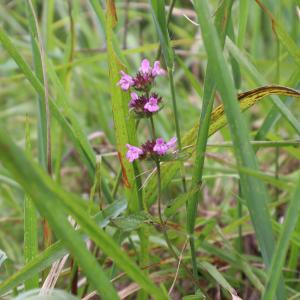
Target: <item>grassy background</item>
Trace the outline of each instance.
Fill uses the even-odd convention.
[[[47,276],[53,274],[54,262],[68,253],[55,282],[45,287],[56,287],[83,298],[95,290],[104,299],[125,298],[131,299],[166,298],[177,299],[196,294],[205,294],[208,299],[231,299],[236,293],[243,299],[274,299],[276,292],[278,299],[298,299],[300,292],[298,275],[299,237],[299,163],[300,105],[297,93],[268,89],[258,101],[248,96],[243,101],[251,108],[241,113],[234,95],[267,85],[280,85],[300,90],[299,9],[296,1],[261,1],[262,7],[253,1],[195,1],[195,7],[189,1],[167,1],[164,14],[164,1],[116,1],[117,23],[115,18],[112,1],[49,1],[2,1],[0,8],[1,25],[0,38],[0,248],[7,257],[0,265],[0,298],[9,299],[24,289],[41,288]],[[163,200],[169,238],[181,264],[171,255],[159,225],[156,199],[157,187],[154,163],[146,162],[134,166],[124,161],[131,189],[122,182],[117,151],[125,155],[125,143],[142,144],[149,136],[149,124],[142,119],[136,132],[134,121],[127,113],[128,96],[115,86],[120,68],[134,75],[144,57],[154,62],[161,47],[161,61],[170,75],[156,81],[155,90],[164,98],[164,108],[155,118],[156,132],[167,140],[176,134],[176,115],[183,142],[185,175],[188,193],[183,192],[179,162],[166,163],[162,168]],[[215,124],[219,117],[218,110],[210,117],[211,110],[223,103],[229,125],[222,128]],[[81,229],[77,233],[66,219],[69,215]],[[174,98],[172,82],[175,88],[177,113],[174,113]],[[175,6],[168,19],[167,13],[174,2]],[[147,213],[140,210],[146,203],[149,209]],[[198,143],[196,125],[200,123]],[[142,288],[139,292],[134,282]]]

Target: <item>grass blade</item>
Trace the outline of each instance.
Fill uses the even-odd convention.
[[[274,94],[275,95],[283,95],[297,97],[300,99],[300,92],[296,90],[285,87],[277,86],[266,86],[249,91],[238,95],[240,108],[243,112],[256,104],[267,96]],[[208,135],[210,136],[217,132],[217,131],[229,123],[224,113],[224,107],[225,106],[221,105],[214,109],[211,115],[210,122],[209,131]],[[167,163],[162,165],[162,189],[166,188],[166,187],[171,181],[173,179],[180,168],[180,162],[174,162],[172,163]],[[147,185],[144,190],[144,199],[148,199],[148,206],[152,205],[156,198],[155,187],[156,183],[155,176],[151,176]],[[183,138],[183,147],[188,147],[187,152],[194,144],[194,142],[197,137],[197,133],[199,129],[199,124],[195,124],[193,128],[188,131]]]
[[[285,215],[283,227],[278,241],[275,249],[270,268],[269,268],[266,288],[262,298],[264,300],[270,300],[274,299],[275,293],[280,279],[280,275],[284,266],[285,260],[289,245],[291,236],[296,225],[297,221],[299,217],[300,205],[300,176],[297,181],[297,185],[289,204]]]
[[[222,97],[224,105],[224,109],[227,117],[232,139],[236,149],[235,153],[238,164],[252,169],[257,170],[257,165],[254,153],[249,141],[247,128],[236,99],[234,85],[219,43],[216,31],[210,21],[208,6],[205,1],[195,2],[195,6],[202,33],[203,38],[209,60],[214,62],[213,69],[215,76],[216,83]],[[254,177],[240,174],[242,190],[250,213],[252,222],[265,264],[269,268],[275,245],[269,213],[267,209],[268,196],[264,185],[261,181]],[[282,282],[279,287],[277,295],[279,299],[285,299],[285,294]]]
[[[196,144],[195,165],[193,173],[191,188],[194,189],[198,186],[201,186],[204,164],[206,148],[210,125],[211,115],[214,101],[215,87],[214,75],[212,71],[211,62],[209,61],[208,63],[204,85],[203,105],[199,123],[199,127]],[[196,277],[197,275],[196,251],[193,236],[198,202],[201,196],[199,189],[188,201],[187,210],[187,230],[190,236],[191,255],[193,267],[193,271]],[[225,39],[230,17],[233,1],[224,1],[217,12],[216,21],[216,25],[219,31],[222,45],[224,45]],[[226,22],[222,23],[225,17]]]
[[[29,195],[25,195],[24,204],[24,255],[25,263],[28,263],[36,257],[38,253],[38,226],[37,213],[34,205]],[[39,278],[37,272],[33,277],[26,281],[25,282],[25,290],[35,289],[39,287]],[[26,127],[26,147],[27,155],[31,156],[30,130],[29,125],[27,120]]]
[[[122,168],[123,182],[126,188],[128,198],[129,208],[132,211],[136,211],[143,208],[142,200],[140,196],[142,194],[137,191],[137,187],[135,178],[136,174],[135,164],[130,164],[126,158],[126,144],[128,143],[133,145],[137,144],[136,140],[135,125],[134,119],[129,114],[128,105],[130,98],[128,93],[122,91],[117,85],[120,78],[120,70],[126,71],[125,67],[120,61],[114,48],[113,37],[113,28],[116,23],[116,12],[114,2],[110,0],[107,0],[107,7],[106,32],[107,40],[109,69],[110,85],[111,98],[117,146],[118,155]]]
[[[42,172],[26,158],[20,149],[0,130],[0,158],[2,162],[7,168],[14,175],[16,179],[30,195],[39,211],[46,217],[53,229],[59,237],[63,239],[66,245],[91,282],[103,296],[103,298],[111,299],[115,298],[116,293],[94,257],[87,251],[80,237],[69,224],[63,212],[64,211],[73,216],[79,225],[100,248],[115,261],[115,263],[143,288],[156,299],[168,299],[162,290],[157,287],[136,265],[123,251],[112,238],[99,227],[90,217],[88,213],[88,205],[80,199],[73,195],[64,191],[54,182]]]
[[[0,295],[3,294],[16,287],[23,282],[31,278],[36,274],[46,269],[56,261],[61,258],[66,254],[67,254],[67,250],[63,241],[57,241],[45,250],[37,255],[37,256],[18,271],[4,281],[0,283]],[[94,218],[98,225],[102,228],[108,225],[111,219],[115,218],[125,210],[127,206],[125,201],[115,201],[113,204],[107,207],[102,211],[96,214]]]
[[[79,124],[73,129],[74,121],[72,119],[73,123],[68,121],[69,117],[68,114],[63,115],[56,102],[55,103],[51,97],[49,103],[52,115],[56,118],[67,134],[74,143],[75,146],[79,153],[85,158],[88,163],[88,167],[93,170],[95,167],[95,155],[91,146],[88,141]],[[4,30],[0,26],[0,40],[4,47],[10,55],[14,60],[27,79],[39,95],[44,95],[44,89],[43,85],[35,75],[30,68],[26,62],[19,53],[8,37]]]
[[[266,80],[263,77],[240,50],[230,39],[226,39],[226,46],[239,63],[239,64],[245,68],[252,78],[257,84],[258,85],[263,85],[267,84]],[[295,129],[298,134],[300,134],[300,123],[297,119],[291,112],[282,102],[279,97],[271,97],[272,100],[274,104],[286,120]]]
[[[157,33],[158,34],[161,45],[161,47],[167,67],[172,70],[173,69],[174,61],[174,54],[173,50],[171,46],[167,23],[166,15],[165,10],[165,0],[149,0],[151,9],[152,16],[154,21]]]

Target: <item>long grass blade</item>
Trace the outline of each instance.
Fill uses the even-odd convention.
[[[49,103],[52,115],[56,118],[66,133],[72,140],[75,146],[78,151],[86,160],[90,169],[94,170],[95,166],[95,155],[91,146],[88,141],[79,124],[74,129],[73,126],[74,124],[68,121],[69,118],[68,113],[64,115],[60,109],[55,101],[51,97]],[[36,91],[40,95],[44,95],[44,89],[43,85],[35,75],[32,71],[29,66],[23,58],[19,53],[16,48],[12,43],[7,35],[4,30],[0,26],[0,40],[4,47],[10,55],[15,61],[20,69]]]
[[[264,300],[273,300],[277,289],[280,278],[281,273],[284,265],[286,256],[290,242],[290,239],[299,217],[300,205],[300,176],[298,177],[296,188],[288,206],[285,216],[285,219],[281,233],[275,249],[270,268],[269,268],[266,288],[262,298]]]
[[[1,161],[14,175],[17,180],[31,197],[39,211],[46,217],[54,231],[59,237],[63,239],[67,247],[80,265],[91,282],[104,298],[111,299],[115,298],[116,293],[97,261],[86,249],[80,237],[69,224],[65,216],[64,211],[73,216],[79,225],[100,248],[115,261],[115,263],[143,288],[156,299],[168,299],[162,290],[156,286],[154,284],[119,247],[110,236],[101,229],[98,226],[90,217],[88,213],[88,205],[73,195],[62,190],[59,186],[43,173],[27,159],[19,148],[0,130],[0,147]],[[30,173],[30,180],[27,179]]]
[[[116,23],[116,12],[114,4],[114,1],[107,1],[107,9],[106,30],[108,53],[111,98],[116,138],[118,155],[122,168],[122,178],[127,192],[129,207],[130,211],[136,211],[143,208],[141,193],[138,192],[135,178],[136,174],[135,163],[133,164],[129,163],[125,156],[126,152],[126,144],[136,145],[136,136],[134,119],[129,115],[128,104],[130,99],[129,94],[122,91],[117,85],[120,78],[120,70],[126,71],[117,55],[113,42],[113,29]]]
[[[235,153],[238,164],[252,169],[257,170],[257,164],[253,150],[249,142],[249,137],[245,122],[243,118],[236,98],[234,85],[219,43],[216,31],[210,21],[208,6],[205,1],[200,1],[194,3],[200,25],[204,42],[209,60],[214,61],[213,69],[218,89],[222,97],[225,112],[227,117],[232,139],[235,146]],[[265,186],[263,182],[254,177],[240,174],[241,184],[243,195],[246,200],[257,239],[262,253],[263,259],[267,267],[270,267],[272,257],[275,243],[271,223],[271,219],[267,207],[268,197]],[[277,291],[278,299],[286,299],[283,282],[281,282]]]
[[[7,279],[0,283],[0,295],[5,293],[21,284],[23,282],[34,277],[35,274],[40,272],[44,270],[50,266],[56,261],[61,258],[68,253],[68,252],[64,243],[62,240],[56,242],[49,247],[45,250],[41,252],[33,259],[26,264],[19,270]],[[97,223],[99,227],[103,228],[107,226],[111,220],[115,218],[125,211],[127,205],[125,201],[115,201],[113,204],[108,206],[100,212],[95,215],[94,218]]]
[[[191,188],[194,189],[198,186],[201,186],[207,141],[209,132],[211,116],[214,101],[215,85],[214,76],[211,65],[211,60],[208,63],[204,85],[204,92],[202,110],[200,118],[196,144],[195,165],[193,173]],[[196,253],[195,244],[193,236],[197,209],[197,205],[201,196],[199,190],[188,200],[187,213],[187,230],[190,236],[191,255],[194,275],[197,276],[198,271],[197,270]],[[220,34],[221,44],[224,45],[228,24],[228,21],[231,13],[232,1],[224,1],[222,5],[219,9],[216,18],[216,25]],[[222,23],[225,18],[226,22]]]
[[[34,259],[38,253],[38,222],[37,213],[32,201],[28,195],[25,195],[24,204],[24,255],[25,263],[27,263]],[[25,282],[25,290],[35,289],[39,287],[39,278],[37,272],[33,277]],[[26,129],[26,151],[28,156],[31,156],[30,127],[27,120]]]

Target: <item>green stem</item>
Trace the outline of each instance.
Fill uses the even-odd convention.
[[[242,225],[241,223],[238,227],[238,251],[241,255],[243,252],[243,230]],[[238,218],[241,219],[242,217],[242,204],[240,199],[242,199],[242,193],[240,181],[239,182],[239,197],[237,205]]]
[[[118,188],[120,184],[122,176],[122,169],[120,168],[118,172],[116,180],[113,187],[112,196],[113,200],[115,198],[118,190]]]
[[[178,255],[174,249],[169,238],[166,227],[166,224],[163,218],[162,214],[161,193],[161,171],[159,159],[156,159],[157,176],[158,202],[158,213],[160,224],[164,238],[167,244],[170,253],[179,264],[180,260],[180,259]],[[188,268],[185,263],[181,261],[181,264],[184,268],[188,275],[194,282],[194,283],[198,285],[197,281],[193,276]]]
[[[170,82],[170,88],[171,92],[173,109],[175,121],[175,126],[177,141],[179,153],[182,150],[181,135],[180,133],[179,120],[177,108],[176,98],[174,81],[173,74],[173,70],[169,68],[168,69],[168,74]],[[184,192],[187,192],[186,182],[184,165],[182,161],[181,166],[181,170],[182,184]]]
[[[154,123],[153,116],[150,116],[151,131],[152,139],[155,140],[156,138],[155,128]]]

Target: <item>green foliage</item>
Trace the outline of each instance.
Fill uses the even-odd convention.
[[[300,293],[299,274],[300,232],[299,203],[300,196],[299,149],[300,121],[299,20],[296,1],[246,1],[122,0],[58,1],[27,0],[23,1],[2,1],[0,5],[0,264],[0,299],[39,299],[46,288],[54,289],[49,299],[64,297],[89,300],[95,295],[104,299],[265,299],[297,299]],[[122,91],[118,85],[121,70],[134,77],[145,57],[153,64],[158,58],[168,74],[156,81],[152,90],[162,97],[161,110],[150,118],[135,119],[128,106],[133,90]],[[155,162],[150,159],[130,163],[126,158],[127,144],[139,146],[153,136],[168,140],[177,135],[177,149]],[[53,231],[53,242],[48,247],[44,240]]]

